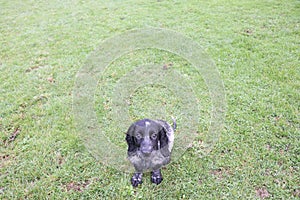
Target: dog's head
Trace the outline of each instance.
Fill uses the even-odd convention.
[[[149,156],[153,151],[157,150],[161,150],[161,153],[165,156],[169,156],[170,154],[169,150],[168,149],[168,144],[169,140],[167,136],[167,131],[165,127],[164,127],[159,123],[153,120],[148,119],[144,119],[136,122],[131,125],[128,130],[126,135],[126,139],[128,146],[128,156],[136,155],[137,151],[138,151],[144,155],[145,156]]]

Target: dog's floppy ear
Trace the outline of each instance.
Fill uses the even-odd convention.
[[[134,136],[135,124],[132,124],[129,128],[126,135],[126,141],[128,145],[128,156],[131,156],[136,152],[138,148],[135,141]]]
[[[159,138],[160,146],[160,150],[163,156],[168,157],[166,156],[170,156],[169,145],[169,140],[167,136],[167,129],[166,131],[165,127],[161,126],[161,130],[159,132]]]

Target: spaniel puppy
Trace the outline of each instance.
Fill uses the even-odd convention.
[[[141,119],[132,124],[129,128],[126,135],[126,139],[128,146],[128,158],[135,168],[135,172],[131,179],[131,184],[135,187],[142,183],[142,178],[143,172],[147,170],[151,170],[151,179],[152,183],[159,184],[162,182],[163,178],[161,173],[160,168],[170,162],[171,155],[171,151],[173,146],[174,138],[174,132],[176,128],[176,123],[173,118],[173,128],[167,122],[160,120]]]

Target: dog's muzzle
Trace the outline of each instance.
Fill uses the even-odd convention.
[[[144,140],[141,144],[140,150],[145,156],[149,156],[152,152],[153,151],[153,147],[151,143],[151,141]]]

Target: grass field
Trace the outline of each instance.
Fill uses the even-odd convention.
[[[9,1],[0,0],[0,181],[0,199],[261,199],[300,199],[300,121],[299,117],[300,97],[300,0],[251,1],[226,0],[200,1],[169,1],[163,0],[142,2],[132,0],[124,1]],[[147,173],[141,188],[132,188],[130,184],[131,174],[119,171],[96,160],[87,150],[75,125],[72,109],[72,96],[77,72],[85,63],[89,55],[106,39],[136,28],[164,28],[176,31],[192,39],[201,46],[214,61],[225,84],[227,108],[225,125],[218,141],[209,155],[199,158],[199,144],[208,131],[210,103],[208,93],[200,75],[196,75],[186,61],[179,57],[159,50],[145,50],[134,52],[115,61],[99,81],[95,102],[100,104],[108,98],[118,78],[125,74],[125,67],[133,68],[138,65],[151,62],[162,65],[172,62],[171,68],[189,76],[197,90],[202,91],[196,95],[201,105],[201,122],[199,126],[199,137],[180,159],[163,169],[164,181],[158,186],[151,184]],[[147,100],[158,107],[164,104],[160,97],[171,103],[166,105],[165,111],[180,115],[180,107],[174,110],[172,103],[177,102],[176,95],[166,90],[157,88],[148,88],[137,91],[132,100],[133,104],[129,111],[134,118],[146,116],[153,111],[147,107]],[[106,114],[111,107],[108,103],[107,107],[95,106],[97,116],[107,132],[114,132],[110,136],[120,147],[127,147],[123,138],[125,130],[120,133],[110,126]],[[184,121],[179,121],[179,130]]]

